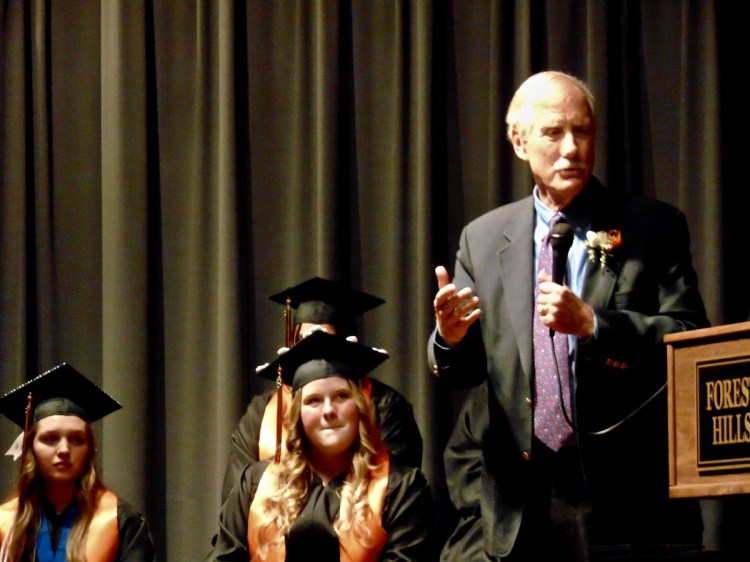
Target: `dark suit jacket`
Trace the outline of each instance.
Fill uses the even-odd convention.
[[[684,215],[673,206],[649,198],[612,192],[593,178],[582,196],[592,205],[592,231],[620,230],[623,244],[610,254],[606,267],[588,262],[581,297],[596,310],[599,334],[590,340],[577,342],[574,379],[575,412],[580,450],[589,493],[595,510],[593,541],[634,543],[694,540],[696,531],[700,543],[700,523],[697,503],[668,501],[666,382],[666,352],[662,339],[668,333],[709,326],[691,262],[689,233]],[[532,196],[484,214],[463,228],[452,281],[460,288],[470,286],[479,297],[482,316],[456,348],[448,350],[435,345],[435,332],[428,343],[430,367],[437,367],[440,378],[456,386],[489,381],[487,407],[490,424],[483,443],[483,481],[488,492],[481,497],[485,551],[496,557],[509,553],[520,525],[527,481],[527,460],[532,440],[532,388],[533,372],[532,321],[535,281],[533,235],[535,220]],[[627,420],[609,431],[605,431],[622,420]]]
[[[482,444],[488,428],[487,401],[487,382],[471,389],[471,393],[467,396],[444,451],[443,456],[447,487],[450,499],[456,511],[456,524],[451,534],[442,546],[440,554],[440,562],[462,562],[483,560],[484,548],[481,521],[481,499],[485,492],[482,480],[483,460]]]

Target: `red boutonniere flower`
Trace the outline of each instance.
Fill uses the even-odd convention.
[[[611,252],[622,244],[622,238],[619,230],[610,230],[597,232],[587,231],[585,245],[588,250],[589,259],[594,263],[598,260],[602,268],[606,266],[608,258]]]

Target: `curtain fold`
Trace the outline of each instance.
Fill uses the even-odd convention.
[[[744,156],[740,139],[748,120],[735,60],[743,13],[741,3],[602,0],[327,1],[91,0],[0,0],[0,392],[66,360],[100,384],[125,406],[97,428],[105,482],[147,513],[162,561],[190,560],[207,553],[218,524],[219,498],[231,433],[250,398],[270,385],[254,376],[255,366],[272,359],[284,341],[284,311],[267,296],[317,274],[383,297],[387,302],[360,319],[360,341],[389,351],[390,359],[373,374],[410,398],[424,439],[424,467],[438,499],[440,542],[454,522],[443,481],[442,452],[465,392],[443,388],[430,375],[425,356],[438,264],[452,269],[461,227],[487,210],[529,194],[533,180],[505,137],[505,110],[516,87],[532,72],[555,67],[587,80],[597,103],[596,175],[613,189],[653,195],[683,208],[691,226],[695,264],[713,324],[746,320],[750,299],[743,287],[744,213],[750,198],[742,184]],[[742,509],[742,499],[706,501],[708,545],[749,549],[725,515]],[[10,484],[18,468],[6,457],[0,458],[0,478]],[[0,448],[9,446],[16,432],[10,423],[0,423]]]

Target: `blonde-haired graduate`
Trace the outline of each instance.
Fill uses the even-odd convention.
[[[145,518],[126,501],[104,486],[96,467],[96,446],[91,424],[121,407],[119,403],[68,364],[62,364],[36,377],[0,398],[0,411],[25,430],[19,437],[21,472],[15,491],[0,507],[0,562],[150,562],[154,560],[154,546]]]
[[[277,462],[266,461],[248,466],[222,506],[217,539],[208,559],[212,561],[262,561],[327,560],[368,561],[382,560],[423,561],[431,558],[433,550],[433,496],[427,480],[419,468],[402,466],[392,461],[381,441],[371,408],[359,389],[358,381],[388,357],[383,352],[324,332],[315,332],[266,367],[261,374],[275,378],[279,370],[284,383],[292,387],[291,425],[286,442],[286,454]]]
[[[357,342],[357,319],[364,313],[386,303],[381,298],[321,277],[314,277],[269,296],[270,301],[286,306],[284,317],[285,345],[278,352],[284,352],[314,331],[323,331]],[[285,453],[284,445],[289,425],[289,411],[291,403],[291,388],[283,384],[274,389],[254,396],[231,435],[230,452],[224,479],[221,498],[223,502],[247,465],[272,458],[278,460],[280,454]],[[423,444],[410,401],[394,388],[375,378],[364,376],[358,383],[368,403],[372,403],[382,440],[393,462],[421,468]],[[262,364],[257,371],[267,367]]]

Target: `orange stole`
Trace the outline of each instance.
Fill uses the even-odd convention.
[[[119,542],[119,534],[117,514],[117,496],[108,490],[102,490],[98,495],[96,511],[88,528],[86,540],[86,556],[87,562],[111,562],[115,559]]]
[[[95,512],[87,533],[85,550],[87,562],[113,562],[116,556],[119,540],[117,514],[117,496],[108,490],[103,490],[98,495]],[[14,522],[18,502],[17,497],[0,506],[0,543],[4,539]]]
[[[274,392],[265,409],[259,434],[259,461],[273,459],[276,449],[277,409],[278,411],[278,393]],[[291,406],[291,387],[282,384],[282,392],[283,412],[286,414]],[[286,455],[286,449],[283,445],[287,442],[288,428],[286,422],[282,427],[282,442],[281,453],[282,457]],[[286,420],[287,416],[285,414],[284,419]]]
[[[277,412],[278,406],[278,393],[274,392],[265,409],[259,434],[259,461],[273,459],[275,454],[276,446]],[[371,403],[372,395],[372,381],[367,377],[360,379],[360,388],[368,404]],[[284,385],[282,386],[283,408],[284,413],[288,412],[291,405],[291,387]],[[288,433],[288,428],[286,422],[282,428],[282,442],[281,453],[282,457],[286,455],[286,450],[285,445]]]
[[[368,521],[368,527],[370,531],[371,546],[365,546],[359,543],[351,530],[339,534],[340,552],[340,562],[376,562],[387,540],[387,534],[382,526],[382,514],[388,482],[389,464],[389,455],[385,452],[380,458],[379,464],[368,487],[368,502],[373,512],[373,516]],[[263,517],[263,507],[267,498],[278,489],[278,482],[279,464],[270,464],[262,476],[255,496],[250,506],[248,521],[248,544],[252,560],[260,559],[258,553],[259,546],[255,530]],[[284,562],[286,555],[284,541],[268,549],[264,562]],[[279,533],[273,525],[266,529],[266,533]]]

